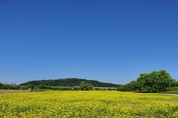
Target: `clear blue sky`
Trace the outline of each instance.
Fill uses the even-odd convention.
[[[149,73],[155,70],[166,70],[174,78],[178,80],[178,1],[176,0],[0,0],[0,82],[5,83],[16,83],[18,84],[32,80],[67,78],[71,77],[91,79],[100,81],[120,84],[124,84],[136,79],[140,73]]]

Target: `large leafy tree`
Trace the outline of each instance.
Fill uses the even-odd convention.
[[[171,86],[171,85],[173,81],[173,80],[170,75],[170,74],[165,71],[165,70],[162,70],[158,71],[154,71],[148,74],[144,73],[145,74],[140,74],[140,75],[137,79],[137,81],[139,85],[139,89],[140,93],[142,89],[143,90],[150,92],[156,92],[165,91],[167,87]]]
[[[145,89],[146,86],[145,86],[147,78],[148,78],[148,74],[144,73],[140,74],[141,75],[137,78],[137,82],[139,87],[138,88],[139,92],[140,92],[144,89]]]

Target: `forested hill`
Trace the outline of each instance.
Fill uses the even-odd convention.
[[[22,85],[27,85],[32,84],[36,86],[40,85],[51,86],[79,86],[80,83],[83,82],[92,84],[94,87],[117,87],[120,85],[116,84],[108,83],[96,81],[97,80],[91,80],[76,78],[67,78],[63,79],[59,79],[51,80],[53,79],[47,80],[38,80],[30,81],[25,83],[19,84]]]

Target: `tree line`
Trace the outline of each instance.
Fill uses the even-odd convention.
[[[118,87],[118,91],[131,91],[148,92],[160,92],[169,90],[170,87],[173,87],[178,86],[178,81],[177,81],[171,77],[169,73],[165,70],[162,70],[158,71],[153,71],[150,73],[141,73],[137,79],[132,81],[131,82],[124,85]]]
[[[110,83],[100,82],[95,80],[91,80],[76,78],[64,78],[64,79],[48,80],[37,80],[31,81],[24,83],[23,83],[19,85],[25,86],[31,84],[35,86],[79,86],[81,82],[82,83],[83,82],[88,83],[94,86],[95,87],[118,87],[118,84],[114,84]]]
[[[23,89],[19,87],[21,86],[14,84],[4,84],[0,82],[0,89],[11,89],[16,90]]]
[[[53,79],[47,80],[36,80],[23,83],[19,85],[13,84],[4,84],[0,83],[0,89],[10,89],[17,90],[21,89],[24,90],[28,90],[29,88],[39,90],[45,89],[58,90],[92,90],[94,86],[95,87],[117,87],[120,85],[116,84],[108,83],[96,81],[97,80],[91,80],[76,78],[63,78],[65,79],[61,79],[51,80]]]
[[[4,84],[0,83],[0,89],[26,89],[30,88],[35,89],[33,88],[39,89],[43,89],[62,90],[74,90],[72,89],[81,90],[92,90],[94,86],[95,87],[117,87],[117,90],[120,91],[125,91],[152,92],[159,92],[166,91],[170,89],[170,87],[178,87],[178,81],[172,78],[169,73],[164,70],[159,70],[161,71],[153,71],[150,73],[141,73],[137,79],[130,82],[124,85],[115,84],[109,83],[100,82],[95,80],[89,80],[77,78],[68,78],[52,80],[36,80],[27,82],[19,85],[11,84]]]

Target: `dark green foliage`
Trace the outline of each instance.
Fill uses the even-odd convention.
[[[20,89],[20,86],[13,84],[4,84],[0,83],[0,89],[9,89],[16,90]]]
[[[93,85],[88,83],[80,83],[80,90],[93,90]]]
[[[130,88],[129,90],[127,83],[126,85],[122,85],[117,88],[118,91],[130,91]]]
[[[74,90],[74,88],[73,87],[69,87],[65,86],[67,87],[57,86],[51,86],[39,85],[38,87],[37,85],[35,89],[40,90],[38,89],[43,90],[47,90],[45,89],[50,90]]]
[[[28,84],[27,87],[28,88],[34,89],[35,86],[32,84]]]
[[[118,90],[121,91],[131,91],[148,92],[157,92],[166,91],[169,87],[173,86],[177,86],[177,82],[174,78],[173,80],[170,75],[165,70],[161,70],[159,71],[154,71],[150,73],[149,74],[145,73],[140,74],[140,75],[137,79],[136,81],[132,81],[129,83],[125,85],[118,87]]]
[[[116,87],[119,85],[115,84],[101,82],[94,80],[90,80],[75,78],[66,78],[64,79],[48,80],[37,80],[31,81],[24,83],[20,84],[22,85],[26,85],[25,86],[29,84],[32,84],[36,86],[42,85],[47,86],[79,86],[80,83],[83,82],[89,83],[96,87]]]
[[[123,85],[120,86],[116,89],[119,91],[135,91],[139,90],[139,85],[137,81],[131,81],[130,83]]]
[[[171,87],[178,87],[178,81],[177,81],[174,79],[172,79]]]
[[[138,83],[140,86],[140,90],[144,90],[150,92],[155,92],[166,91],[166,88],[171,86],[171,85],[173,81],[173,80],[169,74],[169,72],[168,74],[165,70],[162,70],[158,71],[154,71],[149,74],[140,74],[140,77],[137,78]]]
[[[52,87],[51,86],[39,85],[38,88],[41,89],[52,89]]]
[[[0,88],[4,87],[3,86],[3,85],[0,81]]]

